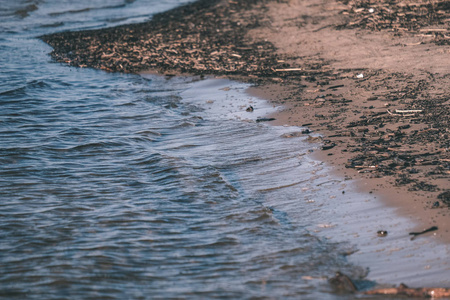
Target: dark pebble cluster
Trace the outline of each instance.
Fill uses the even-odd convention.
[[[90,67],[113,72],[129,72],[134,73],[145,70],[154,69],[164,72],[177,72],[195,74],[231,74],[262,76],[273,73],[272,67],[276,64],[277,59],[273,45],[267,42],[257,42],[253,43],[245,40],[245,35],[248,30],[259,25],[260,17],[252,15],[245,15],[246,8],[262,1],[231,1],[225,5],[213,0],[201,0],[154,16],[149,22],[104,29],[78,32],[64,32],[40,37],[54,48],[51,54],[53,58],[60,62],[65,62],[72,66],[83,67]],[[262,5],[260,13],[265,13]]]

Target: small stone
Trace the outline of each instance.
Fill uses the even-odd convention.
[[[380,230],[378,231],[377,232],[377,236],[382,237],[386,237],[388,233],[386,230]]]

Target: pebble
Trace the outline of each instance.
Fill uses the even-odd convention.
[[[380,230],[378,231],[377,232],[377,236],[382,237],[386,237],[388,233],[386,230]]]

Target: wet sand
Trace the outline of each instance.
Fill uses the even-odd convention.
[[[310,138],[318,144],[313,156],[331,165],[338,176],[354,180],[361,191],[381,199],[418,226],[410,231],[420,231],[433,226],[439,227],[431,235],[448,244],[450,240],[450,187],[449,117],[450,73],[449,18],[448,1],[433,1],[434,4],[378,1],[371,6],[351,1],[320,0],[302,1],[201,1],[157,15],[148,23],[98,30],[78,32],[67,32],[41,37],[54,48],[52,55],[57,61],[80,67],[92,67],[108,71],[138,73],[147,70],[164,75],[186,74],[223,76],[255,84],[248,92],[286,108],[274,116],[273,124],[301,126],[321,135],[321,139]]]
[[[285,56],[291,67],[302,68],[307,62],[322,63],[329,74],[310,80],[305,76],[293,84],[284,79],[282,84],[264,86],[255,88],[251,92],[274,101],[286,104],[288,108],[276,117],[274,124],[306,125],[314,132],[322,134],[326,145],[330,145],[331,149],[316,152],[315,157],[332,165],[338,174],[360,180],[359,186],[363,191],[379,194],[388,205],[401,208],[400,213],[421,224],[417,230],[435,226],[439,227],[438,235],[443,240],[450,242],[450,228],[448,204],[438,196],[449,190],[448,108],[450,89],[450,62],[450,46],[436,44],[436,36],[425,34],[421,30],[400,34],[392,30],[370,31],[366,29],[337,30],[338,25],[350,23],[348,15],[343,14],[349,6],[332,1],[290,1],[286,3],[272,3],[267,14],[271,27],[254,29],[248,34],[257,40],[264,38],[274,44],[279,54]],[[396,113],[397,110],[417,110],[421,113]],[[433,26],[433,28],[448,28],[448,23],[444,26]],[[429,114],[428,119],[418,115]],[[431,208],[438,202],[440,208]],[[390,138],[396,135],[402,136],[398,139]]]

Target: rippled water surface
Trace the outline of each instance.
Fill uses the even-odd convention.
[[[52,62],[48,54],[52,50],[36,37],[43,34],[59,31],[102,27],[147,20],[152,14],[186,2],[181,0],[91,1],[2,1],[0,20],[0,297],[7,299],[96,299],[241,298],[348,299],[348,295],[335,293],[324,278],[337,270],[358,271],[346,262],[343,246],[314,235],[307,227],[317,220],[319,212],[310,205],[320,195],[310,188],[317,183],[317,163],[303,156],[313,147],[304,141],[304,137],[286,138],[282,136],[300,129],[270,126],[254,122],[255,116],[262,116],[269,108],[266,104],[245,94],[243,85],[222,80],[199,81],[194,78],[161,78],[154,76],[111,74],[89,69],[76,69]],[[245,112],[245,106],[252,104],[256,109],[253,114]]]

